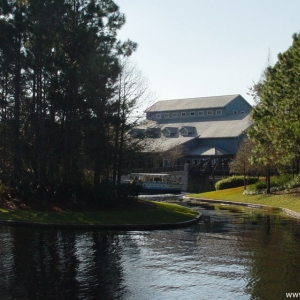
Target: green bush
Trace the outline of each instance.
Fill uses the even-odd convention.
[[[260,179],[250,187],[247,189],[253,191],[258,191],[265,190],[266,188],[266,181],[262,179]]]
[[[217,190],[221,190],[230,188],[239,187],[244,185],[244,176],[233,176],[221,180],[215,183],[215,189]],[[248,184],[252,184],[256,182],[259,179],[256,177],[247,177],[246,179],[246,183]]]
[[[298,175],[293,178],[293,177],[294,176],[290,175],[291,180],[286,183],[285,183],[284,187],[285,185],[285,188],[290,189],[300,187],[300,176]]]
[[[300,182],[298,178],[293,179],[292,175],[290,174],[281,174],[283,175],[276,176],[272,176],[270,182],[271,192],[274,191],[284,190],[285,188],[289,188],[295,185],[297,185],[297,182]],[[266,183],[265,179],[260,179],[254,184],[250,187],[247,189],[250,191],[257,192],[262,191],[266,189]]]
[[[0,181],[0,202],[1,202],[5,199],[10,199],[11,195],[10,197],[10,189]]]
[[[281,174],[280,176],[272,177],[271,178],[271,187],[286,187],[292,180],[293,182],[293,178],[292,174]]]

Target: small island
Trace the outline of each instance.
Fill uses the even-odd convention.
[[[33,226],[39,226],[56,228],[95,229],[114,229],[118,230],[127,229],[166,229],[182,227],[191,225],[199,221],[200,215],[195,211],[180,205],[169,203],[141,200],[135,199],[125,206],[119,206],[103,209],[93,207],[89,207],[83,204],[74,204],[64,207],[56,205],[42,206],[29,206],[17,200],[4,201],[0,208],[0,223],[12,225]]]

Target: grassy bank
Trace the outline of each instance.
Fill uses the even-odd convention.
[[[94,212],[90,211],[76,212],[66,212],[44,211],[20,210],[11,210],[0,208],[0,219],[7,220],[13,220],[29,222],[57,223],[70,224],[147,224],[170,223],[174,223],[186,221],[193,219],[197,214],[197,212],[181,206],[173,204],[157,202],[151,202],[148,208],[143,208],[136,210],[118,210],[100,211]]]
[[[243,187],[235,188],[215,191],[197,194],[190,194],[186,196],[188,197],[208,199],[233,201],[257,204],[266,205],[274,207],[280,207],[290,209],[300,213],[300,194],[294,193],[271,194],[269,195],[264,194],[252,195],[242,195],[243,191]]]

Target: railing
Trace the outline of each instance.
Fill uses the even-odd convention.
[[[229,175],[229,163],[233,157],[233,155],[221,155],[217,157],[216,156],[207,158],[202,160],[198,164],[189,166],[189,171],[194,174],[201,175],[223,175],[221,176]],[[142,168],[130,170],[131,171],[127,173],[165,173],[177,171],[184,171],[184,165],[174,165],[176,166],[171,166],[151,168]],[[213,159],[215,159],[214,165],[213,163]]]
[[[218,157],[210,157],[201,161],[198,165],[190,166],[190,172],[194,174],[201,175],[220,175],[224,176],[225,175],[229,175],[229,163],[233,156],[234,155],[222,155]],[[215,160],[213,165],[213,159]]]

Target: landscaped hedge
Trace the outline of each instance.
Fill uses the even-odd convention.
[[[215,189],[218,190],[226,189],[230,188],[239,187],[244,185],[244,176],[233,176],[221,180],[215,183]],[[247,177],[246,182],[248,184],[252,184],[258,181],[258,178],[256,177]]]

